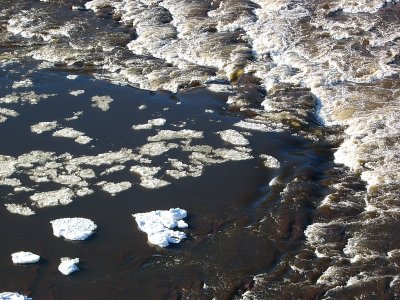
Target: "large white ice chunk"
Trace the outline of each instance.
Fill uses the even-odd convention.
[[[235,130],[229,129],[228,130],[217,132],[225,142],[231,143],[231,144],[239,146],[244,146],[249,144],[249,142],[242,134]]]
[[[137,223],[140,230],[148,234],[148,240],[150,244],[157,245],[161,247],[167,247],[171,243],[179,243],[181,240],[186,238],[186,234],[184,232],[172,230],[174,227],[183,228],[189,227],[186,222],[181,219],[187,218],[187,211],[183,209],[177,208],[172,208],[169,210],[158,210],[145,213],[138,213],[133,215]]]
[[[12,260],[14,264],[32,264],[36,263],[40,260],[40,256],[32,253],[31,252],[27,252],[21,251],[22,252],[17,252],[12,254]]]
[[[57,219],[50,222],[53,228],[53,234],[57,237],[63,237],[69,240],[85,240],[90,237],[93,233],[97,226],[94,222],[89,219],[83,218],[63,218],[61,219]]]
[[[32,300],[32,298],[29,298],[25,296],[18,293],[12,292],[3,292],[1,293],[0,294],[0,300]]]
[[[61,262],[58,268],[58,269],[62,274],[67,275],[79,270],[78,266],[77,265],[79,262],[79,258],[76,258],[72,259],[68,257],[63,257],[62,259],[61,257]]]
[[[74,192],[68,188],[61,188],[63,189],[53,191],[37,193],[33,194],[30,198],[37,206],[41,208],[44,207],[62,205],[66,205],[72,202],[72,199],[74,195]]]

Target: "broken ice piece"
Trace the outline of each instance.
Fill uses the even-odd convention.
[[[67,275],[79,270],[79,268],[77,265],[79,262],[79,258],[76,258],[72,259],[68,257],[63,257],[62,259],[61,257],[61,262],[58,268],[58,269],[62,274]]]
[[[32,253],[31,252],[27,252],[21,251],[22,252],[18,252],[14,253],[11,255],[13,263],[16,264],[32,264],[36,263],[40,260],[40,256]]]
[[[260,158],[264,160],[264,166],[268,168],[280,168],[280,163],[277,159],[273,157],[268,155],[263,154],[259,156],[261,157]]]
[[[176,227],[183,228],[188,227],[187,223],[181,219],[187,218],[187,211],[179,208],[175,208],[168,210],[158,210],[145,213],[138,213],[133,215],[137,223],[140,230],[148,234],[148,241],[150,244],[157,245],[161,247],[167,247],[171,243],[179,243],[183,239],[188,238],[184,232],[171,230]]]
[[[1,293],[0,294],[0,300],[32,300],[32,298],[29,298],[25,296],[18,293],[12,292],[3,292]]]
[[[68,240],[85,240],[90,237],[93,233],[97,226],[94,222],[89,219],[83,218],[63,218],[61,219],[57,219],[50,222],[53,228],[53,234],[57,237],[63,237]]]

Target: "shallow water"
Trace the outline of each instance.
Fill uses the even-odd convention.
[[[0,290],[18,291],[38,299],[58,298],[237,299],[300,299],[397,298],[399,294],[399,241],[398,237],[399,161],[399,1],[313,1],[281,0],[187,1],[85,0],[14,1],[2,0],[0,6],[0,192],[2,203],[22,206],[31,216],[12,214],[1,204],[2,248],[0,252]],[[188,240],[163,250],[149,245],[144,234],[139,231],[131,213],[180,207],[188,210]],[[74,244],[52,236],[49,220],[70,216],[91,217],[99,227],[92,239]],[[26,249],[43,257],[39,266],[12,266],[10,253]],[[62,276],[56,268],[62,256],[79,257],[81,270],[69,277]],[[244,144],[232,144],[233,138],[228,130],[235,130]],[[280,164],[279,168],[265,167],[271,162],[266,155],[276,158]],[[137,174],[151,166],[154,174],[147,176]],[[60,199],[59,193],[41,194],[62,189],[67,197]]]

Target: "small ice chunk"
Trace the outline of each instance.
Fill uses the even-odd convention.
[[[150,129],[154,127],[157,127],[162,126],[166,123],[166,119],[162,118],[158,118],[156,119],[148,120],[146,124],[133,125],[132,128],[134,130],[139,130]]]
[[[74,259],[67,257],[63,257],[62,259],[61,257],[61,262],[58,268],[58,269],[62,274],[67,275],[79,270],[79,268],[77,265],[79,262],[79,258],[74,258]]]
[[[75,143],[76,142],[80,144],[87,144],[91,142],[92,140],[93,139],[89,137],[84,135],[85,136],[79,136],[79,137],[75,139]]]
[[[67,188],[61,188],[63,189],[53,191],[36,193],[31,196],[30,197],[30,198],[37,206],[41,208],[45,207],[61,205],[66,205],[72,202],[72,199],[74,195],[74,193],[71,189]]]
[[[54,132],[52,135],[55,137],[62,137],[75,139],[79,137],[84,135],[84,133],[76,130],[72,128],[64,128]]]
[[[41,134],[44,132],[50,131],[56,128],[58,125],[57,121],[53,121],[49,122],[40,122],[31,126],[30,128],[32,132],[37,134]]]
[[[129,182],[126,181],[117,183],[109,182],[102,184],[102,190],[107,192],[114,196],[116,194],[131,188],[132,184]]]
[[[138,107],[139,110],[143,110],[147,108],[147,106],[143,104]]]
[[[259,156],[261,157],[260,158],[264,160],[264,166],[268,168],[280,168],[280,163],[277,159],[273,157],[268,155],[263,154]]]
[[[16,264],[32,264],[36,263],[40,260],[40,256],[32,253],[31,252],[27,252],[21,251],[22,252],[18,252],[14,253],[11,255],[13,263]]]
[[[225,142],[231,143],[231,144],[239,146],[244,146],[249,144],[249,142],[242,134],[235,130],[229,129],[228,130],[217,132]]]
[[[60,219],[57,219],[50,222],[53,228],[53,234],[57,237],[63,237],[68,240],[75,240],[73,241],[81,240],[85,240],[90,237],[93,233],[97,226],[94,222],[89,219],[83,218],[64,218]]]
[[[204,132],[187,129],[183,129],[178,131],[168,130],[161,130],[154,136],[148,137],[148,141],[153,141],[151,142],[167,140],[180,139],[193,139],[204,138],[203,133]]]
[[[174,143],[157,142],[152,142],[142,146],[139,151],[140,155],[154,156],[158,156],[172,149],[178,148],[178,145]]]
[[[70,80],[74,80],[78,78],[78,75],[67,75],[66,78]]]
[[[92,103],[93,101],[92,107],[96,107],[102,110],[102,111],[106,111],[109,110],[110,106],[110,103],[114,101],[113,100],[110,96],[93,96],[92,99]]]
[[[205,113],[214,113],[214,110],[210,109],[205,109]]]
[[[18,293],[12,292],[4,292],[0,293],[0,300],[32,300],[32,298],[28,298],[27,296],[22,295]]]
[[[83,115],[83,111],[77,111],[79,112],[75,112],[74,111],[73,116],[66,118],[65,119],[66,121],[70,121],[78,119],[79,117]]]
[[[5,204],[6,209],[11,213],[16,214],[24,215],[25,216],[33,215],[36,213],[30,208],[22,205],[16,204]]]
[[[150,244],[157,245],[161,247],[167,247],[171,243],[177,243],[181,242],[181,240],[186,238],[186,234],[184,232],[171,230],[176,227],[183,228],[187,228],[187,223],[182,220],[187,217],[187,211],[179,208],[176,208],[168,210],[161,210],[153,211],[145,213],[138,213],[133,215],[137,223],[140,230],[148,234],[148,240]]]
[[[33,85],[33,82],[29,79],[25,79],[20,81],[15,81],[12,86],[13,89],[15,89],[23,87],[29,87]]]
[[[153,178],[141,178],[141,182],[140,185],[148,189],[157,189],[165,186],[170,185],[170,182],[161,179]]]
[[[85,91],[83,90],[71,90],[73,91],[69,91],[69,94],[73,96],[78,96],[85,93]]]

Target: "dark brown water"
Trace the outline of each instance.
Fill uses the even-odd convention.
[[[254,0],[202,1],[174,0],[52,0],[46,1],[0,0],[0,291],[17,291],[37,299],[396,299],[399,294],[400,251],[399,228],[399,118],[400,10],[397,1],[374,0],[344,1]],[[188,239],[165,249],[150,246],[144,233],[139,231],[131,214],[180,206],[188,211]],[[85,242],[68,242],[53,236],[49,221],[64,217],[84,217],[92,219],[98,226],[94,236]],[[75,194],[70,205],[40,208],[30,198],[33,194],[61,189],[66,187]],[[168,181],[169,185],[156,189],[143,188],[143,179],[129,171],[134,165],[160,168],[155,178]],[[184,130],[194,130],[203,134],[201,138],[182,137],[151,144],[149,140],[161,130]],[[10,254],[23,249],[42,256],[41,264],[30,266],[13,266]],[[80,271],[66,278],[57,269],[60,257],[80,257]],[[92,139],[85,145],[68,138],[51,136],[55,131],[69,127]],[[250,144],[239,147],[222,140],[218,131],[237,130]],[[168,173],[178,159],[198,177],[173,178]],[[32,217],[11,214],[4,204],[28,206],[36,212]],[[106,183],[130,183],[132,187],[113,196],[101,188]],[[131,127],[157,118],[166,118],[165,126],[133,131]],[[57,127],[41,134],[34,133],[30,128],[40,122],[57,122]],[[106,96],[113,99],[105,111],[93,106],[93,96]],[[264,167],[265,154],[280,161],[279,169]],[[111,166],[123,169],[110,174],[102,173]],[[86,178],[79,173],[84,169],[93,175]],[[71,73],[80,75],[76,80],[66,79]],[[74,97],[70,92],[84,90],[83,94]],[[78,192],[93,192],[79,197]]]
[[[38,299],[164,299],[186,297],[207,299],[214,295],[228,298],[251,287],[252,275],[272,269],[282,256],[296,250],[303,237],[302,232],[313,214],[312,199],[295,209],[285,204],[280,193],[285,185],[300,176],[312,181],[320,177],[326,166],[325,162],[331,155],[329,148],[286,133],[267,133],[252,131],[248,138],[254,159],[208,166],[201,177],[172,180],[169,186],[154,190],[146,189],[138,185],[138,178],[127,170],[105,176],[101,179],[117,182],[128,180],[134,184],[131,189],[112,196],[96,187],[93,195],[75,199],[70,205],[35,209],[36,215],[27,217],[11,214],[3,207],[1,211],[1,225],[0,275],[1,289],[19,291]],[[154,134],[155,130],[132,131],[131,124],[141,124],[154,117],[163,117],[171,124],[187,123],[186,128],[203,131],[205,136],[202,142],[216,148],[225,145],[214,132],[229,128],[243,117],[238,113],[230,113],[224,102],[224,96],[198,89],[176,95],[165,93],[154,94],[128,87],[118,86],[83,75],[75,80],[68,80],[65,73],[40,71],[27,76],[33,81],[33,90],[37,93],[58,94],[35,105],[14,105],[20,115],[5,122],[0,128],[1,139],[0,146],[2,154],[16,157],[34,150],[50,151],[58,155],[68,152],[73,156],[94,155],[124,148],[134,149],[146,143],[147,136]],[[131,214],[180,206],[188,211],[189,238],[180,244],[162,249],[147,244],[146,236],[138,230]],[[99,226],[93,238],[82,242],[69,242],[53,236],[49,221],[64,217],[89,217]],[[86,134],[94,139],[89,145],[80,145],[70,139],[53,137],[47,132],[40,135],[30,132],[30,126],[45,120],[56,120]],[[31,251],[42,256],[41,263],[33,266],[17,266],[12,264],[9,254],[21,250]],[[62,256],[80,257],[80,271],[67,278],[56,269]],[[11,187],[2,186],[1,197],[4,203],[29,203],[28,193],[13,193]],[[92,106],[90,100],[93,95],[110,95],[114,100],[106,113]],[[61,185],[54,183],[34,184],[21,169],[16,176],[39,192],[53,189]],[[163,165],[169,156],[184,160],[186,154],[176,148],[162,155],[155,157],[151,165]],[[21,75],[10,75],[9,69],[1,74],[2,96],[10,92],[6,89]],[[281,169],[269,169],[263,166],[260,154],[272,155],[282,163]],[[70,121],[62,120],[77,111],[83,111],[83,115],[76,120]],[[282,183],[271,188],[267,183],[278,174]],[[85,94],[76,97],[69,95],[68,90],[85,89]],[[144,103],[148,107],[142,111],[137,108]],[[205,113],[205,109],[212,109],[215,113]],[[169,124],[164,129],[177,129]],[[94,178],[88,181],[101,181]]]

